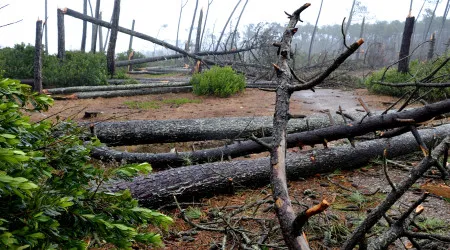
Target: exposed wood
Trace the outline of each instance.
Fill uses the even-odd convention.
[[[62,9],[58,9],[57,12],[57,17],[58,37],[58,52],[57,56],[61,62],[62,61],[63,61],[65,57],[65,32],[64,17],[64,13]]]
[[[128,29],[119,26],[117,31],[127,34],[131,35],[164,47],[169,49],[180,53],[186,56],[193,58],[197,60],[201,60],[201,58],[200,57],[172,45],[168,43],[147,35],[145,34],[134,31],[134,32]],[[64,14],[83,20],[100,25],[101,26],[111,29],[112,25],[112,24],[109,23],[104,21],[93,18],[68,8],[64,8]]]
[[[432,33],[430,40],[428,53],[427,58],[427,60],[431,60],[432,59],[434,55],[436,39],[435,38],[435,33]]]
[[[260,187],[268,184],[270,177],[269,158],[263,158],[254,160],[213,163],[171,169],[136,178],[130,182],[121,181],[108,183],[106,188],[113,191],[129,188],[135,198],[139,199],[142,205],[150,207],[156,207],[173,202],[173,195],[177,195],[178,200],[191,202],[196,199],[229,192],[230,177],[238,187]],[[308,151],[289,155],[287,159],[287,176],[291,180],[312,176],[316,174],[332,172],[339,168],[350,169],[366,165],[372,159],[382,156],[386,148],[390,158],[414,152],[419,150],[414,138],[410,133],[387,140],[376,140],[359,143],[357,147],[353,148],[349,145],[320,150]],[[435,136],[439,140],[450,134],[450,125],[444,125],[433,129],[421,130],[420,134],[426,143],[430,143]]]
[[[108,74],[112,77],[115,73],[115,49],[117,40],[119,23],[120,11],[120,0],[115,0],[114,3],[112,18],[111,32],[107,53],[107,66]]]
[[[81,42],[81,52],[85,52],[86,51],[86,47],[87,27],[87,21],[83,21],[82,37]],[[88,6],[87,0],[83,0],[83,14],[86,15],[87,15],[87,4]]]
[[[43,35],[42,30],[43,24],[42,20],[38,20],[36,23],[36,30],[35,45],[34,66],[34,78],[33,91],[40,93],[41,93],[43,88],[42,85],[42,69],[43,65],[42,58],[42,37]]]
[[[96,53],[96,49],[98,32],[99,26],[95,24],[92,24],[92,29],[91,48],[91,53]],[[99,19],[100,11],[100,6],[101,0],[97,0],[96,3],[95,14],[95,18],[98,19]],[[117,19],[119,18],[117,15]],[[114,22],[113,20],[113,24],[114,26]],[[113,12],[113,16],[114,16],[114,14]],[[115,2],[114,4],[116,4]],[[115,9],[113,11],[114,13],[114,11]],[[117,25],[118,27],[118,24]]]

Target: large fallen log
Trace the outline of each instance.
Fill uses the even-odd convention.
[[[132,65],[145,63],[161,61],[182,58],[186,57],[185,55],[181,54],[176,54],[174,55],[160,56],[156,57],[146,58],[137,59],[126,61],[120,61],[116,62],[116,66],[118,67]],[[206,56],[223,55],[234,54],[243,52],[248,51],[254,49],[253,47],[249,48],[245,48],[237,50],[229,51],[216,51],[218,52],[211,51],[207,51],[196,53],[195,54],[195,55],[200,56]]]
[[[213,163],[171,169],[153,174],[137,177],[130,181],[117,181],[106,184],[104,188],[113,192],[129,188],[133,196],[138,199],[143,206],[156,207],[172,202],[175,194],[178,200],[191,201],[213,195],[233,192],[234,187],[258,187],[268,184],[270,180],[270,167],[268,157],[254,160]],[[291,180],[308,177],[317,174],[332,172],[337,169],[351,169],[363,166],[376,157],[381,157],[386,149],[388,159],[420,150],[413,135],[409,133],[390,139],[381,139],[358,143],[357,147],[353,148],[349,145],[339,147],[307,151],[295,154],[289,153],[287,159],[287,177]],[[443,125],[437,128],[418,131],[426,144],[436,140],[440,140],[450,133],[450,125]]]
[[[131,78],[141,83],[158,83],[177,82],[188,82],[190,81],[190,77],[163,77],[141,78],[135,77],[137,78]],[[130,79],[109,79],[107,84],[114,85],[119,85],[128,84]]]
[[[139,89],[123,90],[105,91],[85,92],[81,92],[75,93],[68,98],[71,99],[85,99],[97,98],[101,97],[104,98],[123,97],[128,96],[145,95],[152,94],[175,93],[184,93],[193,91],[191,86],[181,86],[179,87],[163,87],[149,88]]]
[[[374,131],[388,129],[405,126],[405,121],[414,121],[418,123],[429,120],[442,113],[448,111],[450,100],[432,104],[419,108],[413,109],[398,113],[394,112],[386,115],[375,116],[364,119],[362,123],[358,121],[349,124],[339,125],[312,130],[289,134],[287,138],[287,146],[292,147],[304,145],[312,145],[325,143],[344,138],[353,138]],[[266,150],[261,144],[248,139],[248,141],[238,142],[218,148],[189,152],[183,152],[159,154],[141,153],[131,153],[112,150],[105,148],[99,148],[95,149],[91,152],[93,157],[103,159],[112,159],[119,162],[124,161],[131,163],[134,162],[148,162],[157,167],[171,167],[180,166],[189,162],[199,163],[215,161],[219,161],[231,157],[235,157],[262,152]],[[267,143],[271,143],[271,137],[261,138],[261,140]]]
[[[128,74],[132,74],[136,75],[143,74],[157,74],[176,73],[190,73],[191,71],[190,69],[186,68],[169,68],[167,69],[159,69],[155,70],[155,69],[150,70],[132,71],[128,72]]]
[[[248,137],[252,135],[259,137],[270,136],[272,129],[272,117],[233,117],[229,118],[209,118],[197,119],[175,120],[141,120],[110,122],[102,122],[94,125],[94,132],[101,142],[112,146],[175,142],[197,141],[210,140],[235,139]],[[290,133],[322,128],[330,126],[330,121],[328,115],[322,114],[320,115],[313,115],[304,119],[293,119],[289,122],[288,131]],[[333,120],[338,124],[344,124],[342,117],[338,115],[333,115]]]
[[[143,89],[148,88],[167,87],[171,87],[190,86],[189,82],[160,82],[158,83],[148,83],[134,84],[120,85],[116,85],[108,86],[110,85],[98,86],[81,86],[61,88],[56,88],[46,89],[45,92],[49,94],[70,94],[80,92],[87,92],[104,91],[127,90]]]

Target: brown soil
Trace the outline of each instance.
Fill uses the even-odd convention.
[[[43,114],[32,114],[32,120],[53,119],[58,115],[62,119],[71,118],[78,121],[83,121],[84,111],[99,111],[103,113],[98,116],[89,119],[93,121],[118,120],[171,119],[205,118],[212,117],[267,116],[273,116],[275,97],[275,93],[249,89],[244,93],[227,98],[201,97],[189,93],[110,98],[108,99],[101,98],[86,100],[56,100],[53,108]],[[338,224],[351,229],[355,219],[366,216],[366,211],[381,201],[390,188],[386,182],[379,164],[352,172],[336,173],[329,175],[333,182],[345,187],[350,191],[331,183],[326,176],[317,176],[303,181],[290,182],[290,193],[293,199],[309,206],[315,204],[324,198],[332,202],[332,207],[323,214],[335,214],[340,222],[329,222],[323,215],[319,215],[317,223],[324,230]],[[306,91],[293,94],[291,100],[291,114],[311,114],[328,109],[332,112],[338,110],[340,105],[344,110],[363,110],[357,99],[360,96],[372,110],[382,110],[395,101],[392,97],[369,94],[366,89],[359,89],[347,91],[334,89],[322,89],[318,88],[315,93]],[[166,212],[177,220],[175,224],[168,233],[164,233],[165,237],[166,249],[209,249],[215,244],[221,243],[224,235],[217,233],[200,231],[195,235],[182,237],[176,234],[182,231],[189,231],[191,227],[178,218],[179,210],[170,210]],[[203,220],[211,209],[242,205],[266,197],[271,190],[267,187],[262,189],[241,191],[232,196],[218,196],[201,202],[206,206],[200,206]],[[424,205],[426,209],[424,215],[447,222],[446,232],[450,231],[448,227],[450,220],[450,203],[436,197],[431,197]],[[314,249],[323,249],[323,233],[313,229],[310,225],[307,234]],[[365,200],[355,212],[345,212],[341,209],[350,205],[355,205],[355,201],[350,200],[348,196],[357,192],[362,193]],[[128,107],[124,102],[150,102],[155,103],[160,107],[146,110],[133,109]],[[406,204],[419,198],[415,193],[410,192],[393,208],[392,213],[400,208],[404,212]],[[173,104],[164,104],[164,100],[180,98],[200,100],[200,103],[189,103],[178,106]],[[390,173],[397,183],[406,174],[398,170],[391,170]],[[274,220],[273,210],[256,214],[269,220]],[[254,230],[258,226],[247,222],[243,227],[249,230]],[[270,240],[272,244],[281,238],[278,231]],[[312,191],[317,195],[311,196],[303,192],[308,189]],[[374,192],[379,188],[380,192],[376,195],[367,195]],[[227,249],[231,249],[231,241],[228,241]],[[166,151],[174,145],[164,146]],[[421,182],[432,180],[427,178]],[[397,244],[395,248],[402,246]],[[301,206],[296,209],[302,210]],[[235,249],[239,248],[237,244]]]

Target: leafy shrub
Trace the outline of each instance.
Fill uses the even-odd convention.
[[[246,85],[245,78],[242,74],[237,74],[230,66],[223,67],[214,66],[210,70],[200,73],[194,74],[190,82],[193,86],[193,92],[198,95],[212,95],[220,97],[227,97],[236,93],[243,91]]]
[[[441,57],[436,60],[427,62],[420,62],[416,60],[410,63],[410,74],[399,73],[396,68],[392,68],[386,71],[384,82],[391,83],[403,83],[414,82],[426,77],[440,65],[441,65],[445,58]],[[404,87],[400,88],[396,87],[385,86],[378,84],[381,80],[386,69],[382,69],[373,73],[365,80],[365,84],[371,92],[388,95],[397,96],[397,97],[401,96],[408,91],[413,89],[416,87]],[[446,96],[450,95],[450,88],[435,88],[424,98],[432,101],[447,98]],[[448,63],[436,73],[432,82],[448,82],[450,79],[450,63]],[[417,95],[423,95],[430,90],[427,88],[421,88]]]
[[[18,78],[25,79],[34,77],[34,67],[33,69],[35,49],[34,46],[22,44],[17,44],[12,48],[8,47],[0,49],[0,69],[4,70],[5,72],[4,76],[8,78]]]
[[[112,193],[101,190],[100,185],[112,178],[128,178],[140,172],[146,173],[151,170],[149,164],[130,165],[116,168],[95,167],[88,163],[90,149],[97,141],[91,138],[79,127],[67,122],[59,122],[55,125],[48,122],[30,123],[29,118],[22,115],[19,109],[45,110],[54,102],[50,97],[31,92],[30,87],[13,80],[0,78],[0,249],[84,249],[100,244],[108,243],[120,248],[131,249],[131,245],[144,244],[162,245],[160,235],[148,232],[148,223],[165,227],[173,221],[164,215],[148,209],[139,207],[128,191]],[[83,142],[78,138],[89,138]]]
[[[96,85],[103,85],[107,84],[106,59],[106,55],[98,53],[96,54],[77,52],[68,51],[66,54],[66,58],[62,64],[55,55],[44,57],[44,66],[43,73],[44,83],[46,87],[50,86],[55,87],[83,86]]]

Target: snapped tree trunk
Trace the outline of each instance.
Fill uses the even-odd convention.
[[[104,52],[103,39],[103,34],[101,25],[98,29],[99,35],[99,49],[102,54]],[[102,12],[100,12],[99,15],[99,20],[102,20]]]
[[[415,21],[415,17],[413,16],[408,16],[405,21],[405,24],[403,34],[401,47],[399,57],[398,72],[407,73],[409,70],[409,57],[411,41],[412,36],[414,28]]]
[[[128,51],[127,51],[129,59],[128,61],[131,61],[133,58],[134,53],[132,49],[133,39],[133,35],[130,35],[130,39],[129,44]],[[128,71],[132,71],[133,70],[133,66],[134,65],[130,64],[128,66]],[[135,24],[135,20],[133,19],[132,23],[132,27],[131,30],[134,31]],[[133,52],[133,56],[132,54]],[[117,67],[117,64],[116,65]]]
[[[120,12],[120,0],[115,0],[114,3],[114,7],[112,17],[111,33],[109,42],[108,46],[107,57],[107,68],[108,72],[111,77],[115,74],[115,50],[118,33],[119,22]]]
[[[42,20],[38,20],[36,23],[36,29],[35,46],[34,67],[34,78],[33,91],[40,93],[41,93],[43,88],[42,87],[42,34],[43,36],[42,30],[43,24]]]
[[[436,4],[434,9],[432,13],[432,15],[428,24],[428,26],[425,32],[424,33],[423,41],[425,41],[428,37],[429,32],[432,24],[434,20],[436,12],[436,10],[440,1],[436,0]]]
[[[196,3],[193,15],[192,22],[190,27],[189,36],[188,34],[188,39],[185,45],[185,51],[189,52],[190,50],[191,39],[192,33],[194,26],[196,16],[198,5],[198,0],[196,0]]]
[[[81,44],[81,52],[83,52],[84,53],[86,48],[87,26],[87,21],[83,21],[82,39]],[[87,15],[87,0],[84,0],[83,3],[83,14],[86,15]]]
[[[201,46],[200,40],[201,34],[201,28],[203,16],[203,7],[200,11],[198,23],[197,29],[196,40],[194,52],[197,54],[200,50]]]
[[[363,37],[364,35],[365,20],[365,16],[364,16],[361,24],[360,35],[359,37]],[[356,54],[356,60],[359,60],[361,52],[361,49],[359,49]]]
[[[152,174],[134,178],[131,182],[121,181],[106,183],[105,188],[112,191],[117,191],[130,188],[133,196],[138,199],[143,206],[156,208],[164,204],[173,202],[173,194],[181,201],[191,201],[209,196],[227,193],[233,190],[233,186],[244,187],[260,187],[268,184],[270,179],[270,163],[268,158],[240,161],[224,162],[182,167],[159,172]],[[366,165],[372,159],[383,156],[383,151],[387,150],[389,158],[407,154],[420,150],[414,137],[409,133],[387,140],[382,139],[358,143],[358,147],[353,148],[349,145],[325,149],[289,154],[286,162],[288,179],[294,180],[311,176],[316,174],[333,172],[337,169],[351,169]],[[420,134],[426,144],[433,141],[435,135],[438,140],[443,138],[450,133],[450,125],[445,125],[432,129],[420,130]]]
[[[435,49],[435,44],[436,40],[435,38],[435,34],[434,32],[431,36],[430,40],[429,49],[427,57],[427,60],[431,60],[433,58]]]
[[[320,16],[322,8],[323,2],[323,0],[321,0],[321,4],[320,5],[318,14],[314,28],[313,33],[312,32],[310,43],[308,55],[308,59],[307,63],[309,67],[310,66],[311,60],[312,47],[313,47],[315,35],[317,30],[318,23]],[[362,37],[361,35],[360,37]]]
[[[65,57],[65,36],[64,17],[64,13],[62,9],[58,9],[57,12],[57,16],[58,36],[58,52],[57,56],[61,62],[62,61],[63,61]]]
[[[91,52],[94,53],[96,52],[96,48],[98,31],[99,26],[95,24],[92,24],[92,31],[91,48]],[[99,19],[100,9],[100,0],[97,0],[96,3],[95,14],[95,18],[98,19]],[[118,16],[117,18],[119,18]],[[118,24],[117,25],[118,27]]]

